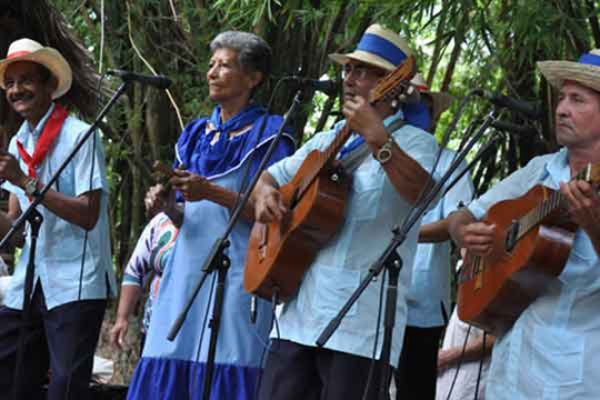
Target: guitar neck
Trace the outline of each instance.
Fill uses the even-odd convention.
[[[546,218],[558,210],[565,207],[566,199],[559,191],[554,191],[549,194],[548,198],[543,201],[536,207],[519,219],[519,230],[517,236],[517,240],[526,234],[530,230]],[[588,164],[585,168],[576,175],[572,180],[583,180],[589,182],[593,182],[597,173],[598,166],[593,164]]]
[[[304,183],[299,189],[297,196],[298,199],[304,194],[305,190],[309,187],[319,174],[327,165],[329,163],[333,161],[340,150],[352,133],[347,123],[346,123],[330,144],[320,155],[318,162],[317,162],[303,181]]]

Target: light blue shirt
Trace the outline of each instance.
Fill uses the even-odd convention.
[[[565,267],[561,274],[542,296],[538,297],[521,315],[510,330],[495,343],[486,392],[486,399],[496,400],[500,399],[513,400],[531,399],[536,400],[596,400],[600,398],[600,370],[598,362],[600,351],[600,262],[588,235],[581,229],[577,229],[573,246]],[[567,151],[563,149],[556,153],[534,158],[523,168],[516,171],[477,200],[470,204],[468,208],[476,218],[481,218],[489,207],[501,200],[519,197],[535,185],[540,184],[558,190],[560,182],[571,180]]]
[[[39,278],[45,297],[47,308],[51,309],[76,300],[103,299],[115,294],[116,283],[111,260],[107,208],[107,198],[108,190],[104,155],[100,136],[96,134],[88,139],[71,162],[70,162],[52,188],[66,195],[74,197],[96,189],[102,189],[100,213],[99,218],[94,228],[86,233],[84,229],[58,217],[42,205],[38,205],[37,209],[43,217],[36,248],[34,285]],[[47,183],[86,132],[90,126],[70,115],[64,122],[63,126],[45,159],[36,170],[37,176],[42,183]],[[6,296],[5,306],[21,310],[23,302],[23,290],[27,263],[29,259],[31,239],[28,226],[26,241]],[[29,154],[33,154],[34,148],[40,134],[54,107],[53,104],[33,131],[26,120],[10,142],[9,150],[20,162],[21,169],[26,172],[28,168],[19,155],[16,144],[18,139]],[[7,181],[1,186],[17,196],[21,210],[25,211],[30,203],[23,190]],[[85,262],[81,262],[85,253]]]
[[[271,337],[277,337],[313,347],[318,336],[349,298],[392,239],[391,228],[402,223],[412,207],[396,191],[379,162],[369,155],[353,173],[352,188],[347,202],[346,217],[338,233],[318,254],[315,260],[306,273],[297,294],[288,302],[284,304],[277,329],[272,330]],[[370,284],[350,310],[325,347],[334,350],[371,358],[376,337],[381,281],[380,276],[377,281]],[[401,271],[398,289],[398,297],[391,360],[393,364],[397,362],[401,348],[406,320],[406,295],[418,232],[418,222],[409,233],[405,242],[398,250],[405,266]],[[393,137],[401,148],[426,169],[431,170],[438,147],[433,136],[408,124],[393,133]],[[318,134],[310,140],[293,155],[270,167],[268,171],[280,186],[290,181],[309,152],[314,149],[325,150],[343,125],[343,121],[335,126],[334,130]],[[376,354],[379,359],[383,337],[383,315],[379,328]],[[384,120],[386,126],[401,117],[399,113]]]
[[[450,259],[451,245],[450,240],[437,243],[424,243],[418,244],[414,260],[411,285],[407,299],[408,309],[408,316],[407,325],[424,328],[444,326],[450,314],[450,284],[451,264]],[[427,212],[421,221],[421,225],[432,223],[443,219],[458,208],[460,203],[467,204],[471,201],[474,191],[468,172],[437,202],[434,208]],[[444,174],[452,162],[456,154],[453,150],[444,149],[437,166],[435,175],[440,176]],[[467,163],[463,161],[454,172],[447,184],[451,184],[455,177],[467,167]],[[441,311],[443,305],[445,314]]]

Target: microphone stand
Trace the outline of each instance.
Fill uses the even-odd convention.
[[[239,219],[242,211],[259,179],[261,174],[283,135],[283,129],[291,118],[295,115],[301,103],[303,90],[299,89],[296,93],[292,103],[275,137],[271,142],[264,157],[261,161],[254,176],[230,218],[227,228],[221,237],[217,238],[202,267],[203,274],[184,308],[171,327],[167,339],[173,341],[181,328],[194,301],[209,274],[217,270],[217,284],[215,290],[215,301],[209,326],[211,333],[205,371],[203,375],[203,400],[209,400],[212,388],[212,378],[215,360],[218,335],[223,305],[225,286],[225,280],[230,261],[224,251],[230,244],[228,237]]]
[[[371,267],[368,273],[338,313],[325,328],[317,339],[316,343],[318,347],[323,347],[339,326],[347,313],[374,278],[386,267],[389,277],[388,286],[386,292],[386,299],[384,315],[384,336],[380,360],[380,366],[383,373],[380,383],[379,399],[384,400],[388,398],[388,384],[390,376],[389,365],[397,302],[397,287],[398,277],[403,264],[401,258],[396,250],[405,240],[408,233],[421,217],[442,189],[445,184],[464,159],[469,151],[481,137],[485,131],[495,119],[495,111],[492,111],[486,118],[479,130],[455,159],[441,178],[426,195],[420,204],[415,205],[404,221],[401,227],[395,227],[392,231],[394,236],[382,254]],[[482,155],[484,151],[480,151],[478,155]]]
[[[21,385],[23,364],[24,360],[26,328],[30,321],[31,301],[35,272],[34,260],[39,230],[43,220],[42,215],[36,210],[36,206],[41,204],[47,192],[57,180],[62,172],[78,152],[83,145],[96,129],[101,121],[125,90],[128,82],[123,82],[96,118],[94,122],[73,149],[69,155],[62,163],[51,178],[40,191],[38,195],[33,197],[31,202],[27,209],[17,218],[0,242],[0,249],[7,243],[17,230],[20,230],[26,221],[30,223],[31,231],[31,235],[30,252],[26,270],[22,311],[22,325],[20,329],[16,360],[13,399],[18,400],[20,399],[19,393]]]

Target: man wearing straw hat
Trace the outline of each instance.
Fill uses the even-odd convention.
[[[346,302],[392,239],[391,229],[405,219],[418,193],[409,193],[408,188],[421,188],[428,179],[438,148],[432,135],[404,121],[404,115],[397,101],[378,103],[372,107],[366,99],[382,77],[402,64],[412,53],[398,34],[379,25],[372,25],[365,32],[355,51],[347,54],[333,54],[329,57],[343,67],[343,112],[347,120],[339,123],[330,131],[317,134],[293,155],[275,164],[263,173],[253,195],[257,219],[262,222],[280,220],[287,211],[276,188],[290,181],[309,152],[314,149],[325,150],[346,122],[353,133],[337,156],[343,163],[362,150],[364,155],[357,163],[346,166],[352,175],[352,187],[346,207],[345,219],[336,236],[320,250],[305,274],[298,291],[284,306],[274,331],[259,392],[260,400],[331,399],[348,400],[361,399],[367,385],[373,355],[379,360],[383,335],[382,320],[378,320],[380,282],[369,285],[342,321],[340,326],[322,348],[316,347],[315,342],[320,333]],[[397,250],[406,266],[401,272],[390,363],[396,365],[400,352],[406,317],[406,295],[418,231],[416,226],[407,234],[407,239]],[[383,371],[375,367],[367,397],[371,399],[377,396]]]
[[[446,218],[462,204],[470,203],[474,190],[468,174],[457,181],[440,199],[435,206],[424,215],[419,233],[419,242],[414,259],[411,282],[407,298],[408,311],[405,335],[398,367],[394,374],[396,386],[396,399],[409,399],[426,400],[435,398],[437,375],[437,357],[441,335],[451,313],[450,298],[451,249]],[[412,81],[419,90],[426,107],[419,104],[405,106],[405,113],[410,117],[410,111],[417,107],[422,107],[432,123],[438,119],[440,114],[448,109],[453,99],[449,94],[430,91],[418,73]],[[441,154],[437,169],[442,176],[453,162],[456,152],[445,148]],[[446,184],[451,183],[457,175],[468,167],[464,161]],[[429,125],[423,129],[431,130]]]
[[[108,191],[101,140],[97,132],[79,150],[37,208],[43,217],[35,250],[34,269],[34,288],[30,303],[30,315],[24,319],[22,314],[25,273],[32,249],[29,229],[13,236],[13,243],[24,246],[6,295],[5,306],[0,308],[0,399],[16,398],[21,399],[38,398],[50,367],[50,382],[48,388],[48,399],[87,399],[94,352],[108,297],[116,286],[112,269],[106,204]],[[0,62],[0,84],[10,105],[25,120],[10,143],[8,151],[0,153],[0,177],[4,182],[2,187],[10,192],[8,213],[0,213],[0,235],[4,235],[14,221],[27,207],[64,161],[89,128],[87,124],[70,115],[57,100],[70,90],[72,73],[68,63],[58,51],[28,39],[20,39],[11,44],[6,58]],[[17,354],[21,349],[24,358],[20,365],[15,365]]]
[[[561,192],[565,196],[569,216],[578,227],[568,260],[558,279],[522,313],[510,330],[496,341],[487,382],[486,399],[542,399],[547,400],[570,399],[592,400],[600,398],[600,370],[597,362],[600,351],[600,240],[600,198],[596,191],[597,183],[592,184],[572,178],[589,163],[600,163],[600,50],[595,50],[582,56],[577,62],[557,61],[538,62],[538,67],[549,83],[560,91],[555,115],[556,140],[564,147],[557,152],[532,159],[526,166],[512,174],[464,209],[450,216],[450,232],[457,244],[475,254],[483,254],[490,250],[495,227],[478,221],[490,206],[501,200],[519,197],[535,185],[541,184]]]

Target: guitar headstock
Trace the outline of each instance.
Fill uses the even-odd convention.
[[[414,76],[416,72],[416,62],[414,56],[410,56],[398,67],[389,73],[379,81],[377,85],[371,92],[369,98],[369,102],[372,104],[381,101],[390,101],[405,93],[410,84],[410,81]]]

